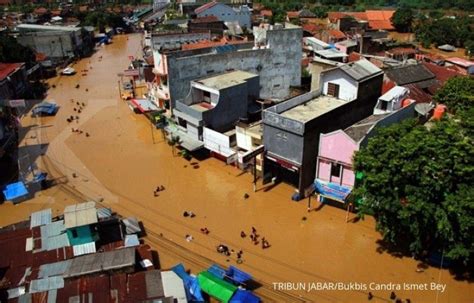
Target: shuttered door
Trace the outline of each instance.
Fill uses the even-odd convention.
[[[339,94],[339,85],[337,84],[332,83],[328,83],[328,95],[338,98]]]

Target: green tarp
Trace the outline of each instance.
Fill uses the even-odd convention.
[[[237,287],[221,279],[206,271],[199,273],[197,278],[200,286],[202,290],[211,296],[223,302],[229,302],[234,293],[237,289]]]

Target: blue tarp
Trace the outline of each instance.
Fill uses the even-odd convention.
[[[55,114],[58,108],[57,104],[46,102],[40,102],[33,110],[33,115],[51,115]]]
[[[188,297],[188,301],[193,302],[203,302],[205,301],[202,295],[201,289],[199,285],[198,280],[194,277],[190,276],[185,270],[184,266],[182,264],[178,264],[172,268],[172,271],[176,273],[183,281],[185,288],[186,293]]]
[[[218,265],[217,264],[213,264],[207,271],[217,277],[223,280],[226,275],[226,271]]]
[[[28,195],[28,191],[25,186],[23,182],[20,182],[22,181],[10,184],[7,185],[5,190],[3,190],[3,194],[4,194],[6,200],[12,200]]]
[[[233,266],[230,266],[227,272],[226,271],[226,276],[227,276],[234,281],[238,282],[239,283],[244,283],[252,279],[252,276],[249,274],[240,270]]]
[[[331,199],[331,198],[338,201],[344,202],[347,197],[351,192],[352,189],[350,187],[342,186],[337,184],[324,181],[318,179],[316,180],[315,181],[315,187],[317,192]]]
[[[258,303],[260,302],[260,298],[253,294],[252,292],[245,290],[238,289],[234,294],[232,298],[231,298],[229,302],[234,303]]]

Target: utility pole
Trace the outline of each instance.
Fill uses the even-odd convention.
[[[119,95],[120,101],[122,99],[121,84],[120,80],[118,80],[118,85]]]
[[[254,192],[256,192],[257,182],[257,168],[256,170],[257,163],[256,159],[257,155],[252,159],[254,159],[253,164],[253,173],[254,177],[253,184],[253,188]]]

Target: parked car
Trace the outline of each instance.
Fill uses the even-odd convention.
[[[75,69],[71,67],[68,67],[64,69],[61,73],[63,75],[74,75],[76,73]]]

